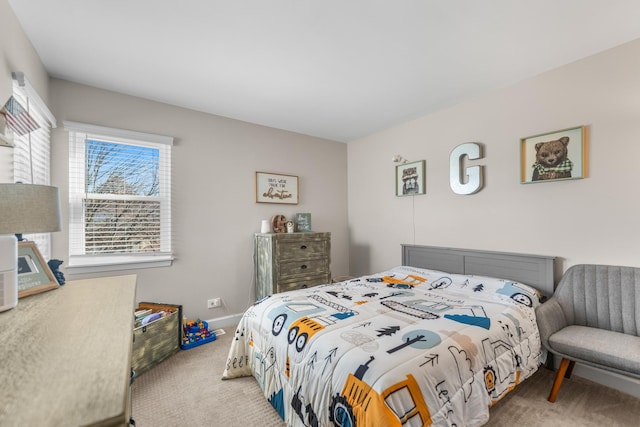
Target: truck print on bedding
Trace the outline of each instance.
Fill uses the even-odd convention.
[[[541,350],[534,310],[541,298],[538,291],[524,284],[495,278],[449,274],[437,271],[401,266],[375,275],[273,295],[258,301],[246,311],[237,328],[223,375],[225,379],[254,375],[266,398],[289,426],[480,426],[489,420],[489,408],[538,369]]]

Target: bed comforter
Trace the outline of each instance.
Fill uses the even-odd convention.
[[[538,369],[541,350],[534,309],[541,295],[533,288],[511,281],[485,277],[459,275],[402,266],[384,272],[343,282],[269,296],[257,302],[245,312],[237,328],[223,375],[224,379],[254,375],[266,398],[289,426],[418,426],[427,425],[450,426],[479,426],[489,421],[489,407]]]

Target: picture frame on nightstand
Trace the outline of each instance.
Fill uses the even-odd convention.
[[[48,265],[45,261],[34,242],[30,241],[18,242],[18,258],[17,262],[18,270],[17,274],[18,278],[18,297],[21,298],[42,292],[58,288],[59,284]]]

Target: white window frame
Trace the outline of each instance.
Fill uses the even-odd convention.
[[[174,137],[106,127],[69,121],[64,121],[64,127],[69,133],[69,264],[66,271],[73,274],[170,266],[174,258],[172,251],[171,210],[171,149]],[[156,148],[160,150],[160,194],[158,198],[161,204],[160,228],[161,232],[160,252],[151,253],[111,254],[85,254],[84,204],[85,196],[85,148],[87,139]]]

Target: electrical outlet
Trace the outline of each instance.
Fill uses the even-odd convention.
[[[221,298],[212,298],[214,299],[209,299],[207,302],[207,308],[211,309],[212,308],[220,307],[222,304]]]

